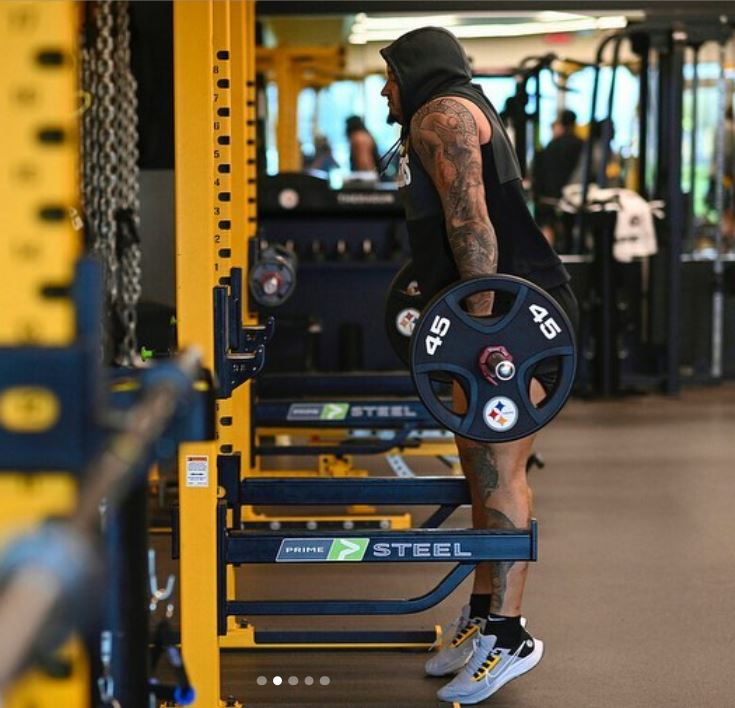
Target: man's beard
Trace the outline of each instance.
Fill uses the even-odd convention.
[[[398,119],[393,112],[389,111],[386,120],[387,124],[392,125],[396,124],[398,121]]]

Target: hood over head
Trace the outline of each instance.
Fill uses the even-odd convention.
[[[468,58],[463,48],[455,36],[447,30],[439,27],[424,27],[406,33],[380,51],[381,56],[391,68],[396,77],[400,92],[404,131],[407,131],[411,118],[420,107],[434,96],[445,95],[454,88],[469,87],[472,79],[472,73]]]

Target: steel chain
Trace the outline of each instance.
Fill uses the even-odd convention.
[[[81,153],[79,164],[81,191],[81,204],[83,212],[87,214],[91,207],[91,197],[89,189],[89,179],[90,161],[89,157],[92,151],[89,126],[90,118],[93,112],[93,107],[91,103],[86,109],[82,109],[80,120],[81,124],[81,139],[80,143]],[[92,70],[92,60],[90,47],[83,44],[80,53],[79,82],[82,92],[91,96]]]
[[[116,99],[116,124],[119,155],[118,207],[129,211],[136,235],[140,226],[138,187],[139,177],[138,162],[137,97],[137,85],[131,70],[129,4],[127,0],[116,3],[117,27],[115,55]],[[137,306],[141,293],[141,245],[136,241],[124,244],[121,251],[120,274],[120,297],[117,304],[119,316],[124,329],[124,337],[118,352],[121,363],[131,365],[137,349],[136,325],[137,321]]]
[[[96,238],[95,247],[106,266],[105,280],[109,303],[115,303],[118,295],[118,268],[115,238],[116,234],[115,209],[117,158],[115,136],[114,95],[113,20],[111,0],[102,0],[97,4],[96,68],[96,90],[94,98],[96,104],[94,132],[95,154],[90,157],[95,164],[94,179],[91,186],[95,195],[93,211],[96,222],[94,231]]]
[[[99,0],[89,6],[88,18],[94,25],[94,39],[82,48],[81,81],[83,89],[91,98],[91,102],[82,115],[82,202],[92,247],[103,263],[108,315],[108,323],[116,319],[123,330],[111,332],[117,341],[111,342],[107,356],[124,365],[132,364],[137,348],[136,328],[137,320],[137,306],[141,293],[141,249],[136,237],[139,227],[137,89],[130,62],[130,6],[128,1]]]
[[[96,196],[97,173],[99,162],[97,158],[95,127],[97,123],[98,102],[96,98],[97,94],[97,49],[90,26],[96,23],[94,19],[96,4],[92,3],[85,6],[86,17],[84,31],[82,38],[81,67],[81,86],[83,91],[89,98],[89,102],[81,117],[81,173],[82,177],[81,196],[87,242],[95,253],[103,259],[98,236],[98,202]],[[105,335],[100,341],[100,361],[106,361],[107,319],[104,330]]]

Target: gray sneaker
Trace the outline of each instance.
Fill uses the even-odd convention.
[[[456,672],[466,664],[473,652],[473,639],[479,635],[485,623],[484,618],[469,618],[469,605],[464,605],[460,617],[447,627],[446,635],[448,636],[454,632],[450,641],[442,646],[437,653],[426,662],[425,671],[427,675],[439,677],[448,675]]]
[[[437,692],[437,697],[442,701],[466,704],[475,704],[487,699],[507,683],[535,667],[541,660],[543,653],[543,643],[524,632],[524,636],[519,646],[513,650],[495,646],[497,638],[493,635],[476,634],[473,638],[473,653],[467,663],[452,681]]]

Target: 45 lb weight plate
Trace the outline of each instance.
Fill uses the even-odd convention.
[[[434,297],[424,309],[411,339],[411,373],[420,398],[437,421],[458,435],[478,441],[495,443],[512,441],[532,434],[548,423],[562,408],[572,389],[576,366],[575,335],[567,316],[554,299],[536,285],[515,276],[496,275],[461,282],[446,289]],[[442,375],[448,375],[462,387],[467,401],[466,412],[450,410],[440,399],[435,382]],[[469,314],[464,305],[468,297],[488,291],[494,292],[493,317],[480,317]],[[553,379],[553,384],[544,401],[535,406],[531,397],[531,380],[541,372],[546,380]]]
[[[412,262],[409,260],[395,276],[389,288],[385,308],[385,326],[387,335],[393,349],[403,364],[408,368],[410,359],[409,351],[410,339],[427,300],[419,293],[417,281]]]

